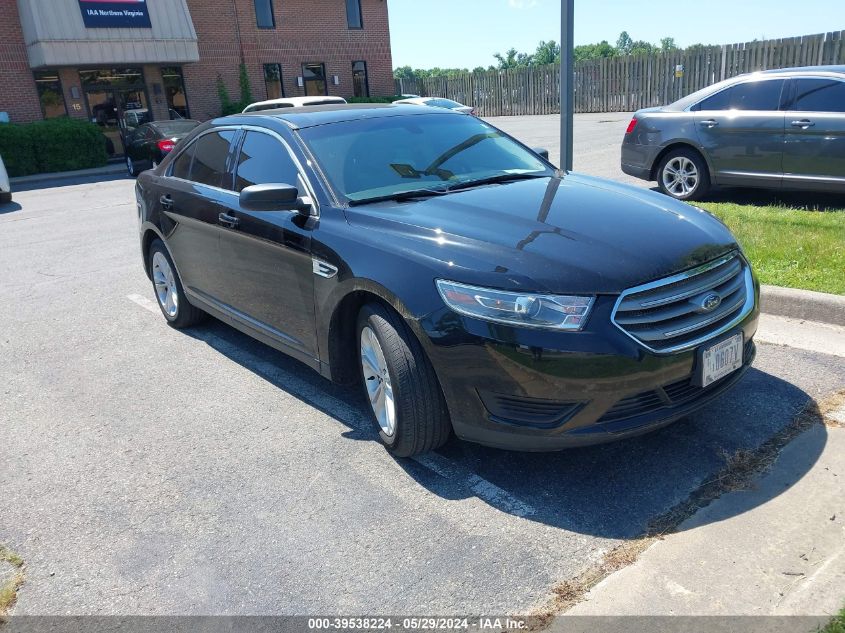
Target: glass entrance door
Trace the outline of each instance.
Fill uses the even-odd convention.
[[[125,69],[108,69],[80,71],[80,76],[85,92],[89,115],[92,121],[100,126],[107,140],[107,148],[110,156],[120,156],[124,154],[125,141],[128,135],[143,123],[151,120],[146,90],[141,69],[127,68]]]

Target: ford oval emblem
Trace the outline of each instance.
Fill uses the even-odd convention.
[[[712,312],[720,306],[722,299],[720,295],[715,293],[710,293],[703,297],[699,303],[700,310],[703,312]]]

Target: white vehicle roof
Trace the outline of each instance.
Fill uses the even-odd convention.
[[[343,104],[347,103],[345,99],[341,97],[329,96],[308,96],[302,97],[283,98],[264,101],[251,104],[244,109],[243,113],[259,111],[279,108],[312,106],[316,105]]]
[[[424,105],[428,101],[430,101],[433,97],[414,97],[410,98],[406,98],[398,100],[393,102],[395,104],[407,104]]]

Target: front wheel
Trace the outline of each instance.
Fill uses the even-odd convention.
[[[400,457],[407,457],[431,451],[446,443],[451,431],[451,425],[445,403],[432,367],[420,345],[398,314],[378,304],[368,304],[361,309],[358,319],[357,336],[362,385],[379,430],[379,437],[391,453]]]
[[[155,239],[152,243],[149,250],[149,268],[157,301],[163,315],[171,326],[178,329],[186,328],[195,325],[204,319],[206,315],[203,311],[189,303],[175,267],[169,254],[162,240]]]
[[[698,153],[690,149],[680,148],[671,151],[663,158],[658,167],[657,174],[659,188],[663,193],[679,200],[697,200],[702,198],[710,188],[710,180],[709,173],[706,163]]]

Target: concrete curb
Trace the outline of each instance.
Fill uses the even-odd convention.
[[[845,296],[782,287],[763,285],[761,289],[761,309],[764,313],[836,325],[845,327]]]
[[[14,192],[14,185],[20,185],[59,180],[68,179],[126,173],[126,166],[122,163],[116,163],[102,167],[71,171],[46,173],[10,178],[10,182]]]

